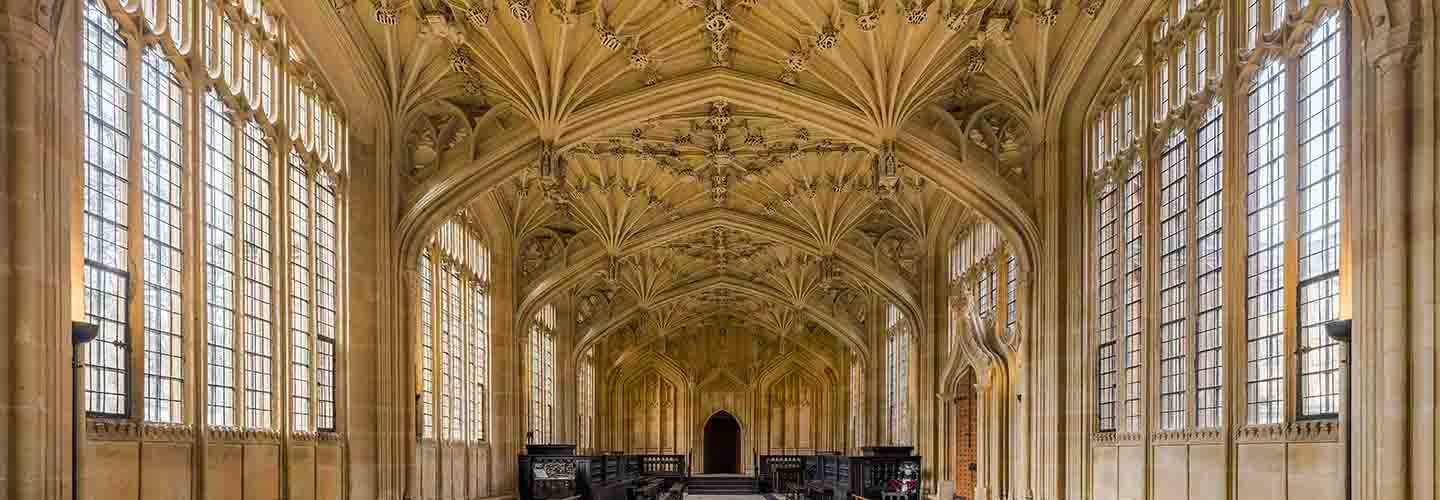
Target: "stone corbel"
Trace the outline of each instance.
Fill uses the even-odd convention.
[[[40,25],[12,14],[0,14],[4,16],[4,20],[0,24],[0,53],[7,65],[28,66],[34,66],[48,55],[54,46],[53,34]]]
[[[1365,42],[1365,56],[1369,63],[1373,65],[1382,77],[1397,69],[1409,71],[1414,69],[1416,60],[1422,47],[1420,37],[1423,33],[1423,25],[1417,20],[1409,25],[1398,28],[1382,29],[1374,36]]]

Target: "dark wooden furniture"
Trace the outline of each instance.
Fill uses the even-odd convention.
[[[598,455],[575,455],[573,446],[559,445],[531,445],[518,459],[519,491],[521,500],[679,500],[683,496],[688,478],[687,459],[682,455],[626,455],[613,453]]]

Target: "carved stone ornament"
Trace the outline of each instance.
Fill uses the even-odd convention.
[[[449,60],[449,67],[452,72],[458,74],[470,74],[474,69],[474,63],[466,51],[468,50],[462,46],[458,46],[452,49]]]
[[[982,72],[987,61],[987,57],[983,49],[977,48],[973,49],[966,63],[966,70],[968,73],[977,74]]]
[[[395,26],[399,20],[399,9],[385,6],[377,6],[374,14],[376,22],[385,26]]]
[[[1082,10],[1087,17],[1093,18],[1097,17],[1099,13],[1105,4],[1105,0],[1083,0],[1082,6]]]
[[[749,262],[759,254],[772,246],[769,242],[757,240],[745,233],[721,226],[693,234],[667,245],[670,250],[688,257],[704,261],[712,265],[723,268],[735,267]]]
[[[534,14],[533,5],[530,0],[509,0],[509,10],[513,18],[523,24],[531,24],[534,19]]]
[[[465,39],[465,33],[460,27],[453,24],[448,16],[442,13],[436,12],[431,12],[423,15],[424,24],[422,26],[422,34],[435,37],[446,41],[452,44],[457,45],[463,44]]]
[[[885,142],[875,155],[872,168],[873,180],[874,185],[883,198],[887,194],[892,194],[899,184],[901,165],[895,153],[895,147],[893,142]]]
[[[905,19],[909,24],[916,25],[924,23],[928,17],[929,5],[922,0],[917,0],[915,3],[905,8]]]
[[[638,71],[642,71],[649,67],[652,61],[650,54],[637,45],[631,48],[631,52],[628,57],[629,68]]]
[[[471,9],[462,11],[464,18],[476,28],[482,30],[488,28],[488,24],[494,13],[494,8],[492,3],[482,1],[479,5]]]
[[[596,26],[596,30],[599,37],[601,46],[612,51],[618,51],[623,45],[623,40],[613,29],[597,21]]]
[[[100,441],[159,441],[180,442],[193,440],[195,436],[195,427],[185,424],[153,423],[154,422],[140,423],[123,419],[92,418],[87,421],[87,435],[88,439]]]
[[[793,50],[789,53],[784,62],[786,70],[793,73],[799,73],[807,71],[810,54],[808,50],[802,48]]]
[[[951,98],[958,100],[963,100],[968,98],[972,95],[974,90],[972,80],[969,76],[964,76],[957,79],[951,90]]]
[[[878,28],[879,22],[879,17],[882,12],[877,6],[870,11],[862,13],[856,18],[857,26],[861,32],[871,32]]]
[[[707,13],[705,17],[704,24],[705,29],[713,34],[722,34],[728,30],[733,24],[733,19],[729,12],[725,10],[717,8],[712,8]]]
[[[462,87],[462,91],[465,95],[473,97],[484,97],[486,89],[484,83],[479,79],[472,76],[467,76]]]
[[[1036,15],[1035,20],[1038,25],[1043,28],[1051,28],[1057,24],[1059,12],[1058,8],[1052,5]]]
[[[967,28],[970,23],[972,16],[967,12],[960,8],[956,8],[946,16],[944,23],[947,29],[953,32],[960,32]]]
[[[833,22],[828,22],[816,37],[814,43],[814,47],[819,50],[826,51],[830,50],[838,46],[840,30]]]

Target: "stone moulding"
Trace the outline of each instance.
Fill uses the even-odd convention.
[[[299,442],[343,443],[342,437],[339,433],[324,431],[319,432],[295,432],[291,434],[291,440]]]
[[[1090,437],[1091,445],[1095,447],[1114,446],[1117,444],[1117,433],[1110,431],[1098,432],[1091,433]]]
[[[1309,420],[1284,424],[1276,424],[1242,427],[1236,431],[1235,441],[1242,443],[1316,442],[1338,442],[1341,432],[1341,424],[1335,420]]]
[[[212,427],[206,430],[212,442],[233,443],[278,443],[282,440],[280,431],[268,430],[242,429],[233,427]]]
[[[1164,431],[1150,434],[1150,442],[1153,444],[1198,444],[1221,443],[1222,434],[1220,429],[1212,428],[1208,429],[1192,429],[1173,431]]]
[[[94,418],[87,421],[87,437],[92,440],[101,441],[136,441],[159,442],[180,442],[193,441],[196,435],[194,427],[186,424],[152,423],[139,423],[129,420]]]
[[[1190,431],[1181,430],[1179,431],[1165,431],[1152,433],[1150,437],[1150,441],[1155,444],[1170,444],[1185,443],[1190,440]]]

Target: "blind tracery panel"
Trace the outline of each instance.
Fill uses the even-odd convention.
[[[269,56],[287,46],[291,37],[265,5],[255,18],[235,18],[208,0],[145,0],[134,13],[96,1],[86,2],[83,10],[85,146],[84,209],[80,234],[87,261],[82,278],[87,318],[101,325],[101,341],[87,347],[86,405],[92,415],[181,424],[195,418],[210,426],[313,431],[313,383],[321,376],[327,386],[323,429],[334,430],[338,313],[339,202],[333,184],[317,190],[313,171],[337,172],[342,126],[330,103],[316,100],[305,112],[323,113],[337,122],[326,130],[327,158],[276,141],[277,135],[258,114],[288,99],[271,91],[276,85],[309,74],[293,60],[286,71]],[[290,384],[274,381],[282,351],[290,358]],[[285,244],[289,279],[281,280],[273,252]],[[142,25],[157,36],[120,37],[120,26]],[[203,328],[203,341],[186,343],[188,317]],[[322,191],[328,224],[312,223]],[[293,410],[292,419],[275,419],[276,406],[285,401]],[[201,27],[196,45],[184,45],[189,25]],[[194,65],[204,70],[182,80],[176,69]],[[316,348],[323,350],[322,373],[311,372]],[[191,230],[200,237],[196,252],[184,252]],[[192,121],[203,132],[193,141],[184,133]],[[320,252],[314,230],[328,230]],[[138,115],[136,137],[129,131],[131,113]],[[131,351],[141,371],[131,377]],[[304,92],[314,95],[322,89],[313,83]],[[322,300],[314,285],[329,286]],[[323,281],[312,275],[323,269],[329,276]],[[215,85],[212,76],[237,85]],[[130,322],[131,304],[141,321]],[[190,404],[204,412],[187,413]],[[329,312],[317,314],[317,302]],[[201,361],[186,362],[193,352]],[[269,30],[253,28],[263,21]]]
[[[1342,259],[1340,172],[1342,166],[1344,21],[1339,8],[1328,3],[1251,0],[1235,6],[1179,2],[1164,14],[1175,22],[1159,22],[1140,63],[1147,71],[1120,70],[1120,92],[1103,98],[1086,136],[1094,163],[1092,272],[1097,282],[1093,310],[1097,422],[1100,431],[1116,430],[1113,387],[1126,387],[1124,432],[1145,431],[1132,417],[1154,407],[1154,430],[1216,429],[1226,423],[1226,369],[1237,369],[1235,419],[1242,426],[1285,424],[1307,418],[1334,418],[1339,409],[1339,347],[1323,333],[1324,325],[1340,316]],[[1155,94],[1139,101],[1151,104],[1155,122],[1138,124],[1148,137],[1131,147],[1123,146],[1129,119],[1114,120],[1138,89]],[[1242,18],[1241,51],[1226,50],[1224,16],[1231,7]],[[1159,249],[1138,252],[1141,261],[1159,264],[1153,272],[1131,262],[1132,244],[1148,234],[1158,238]],[[1154,221],[1130,218],[1134,194],[1160,202]],[[1232,106],[1241,114],[1230,131],[1225,128],[1226,87],[1239,82]],[[1134,290],[1148,287],[1160,301],[1133,314]],[[1130,357],[1159,361],[1155,384],[1145,380]],[[1244,168],[1225,168],[1225,143],[1243,147]],[[1158,328],[1154,347],[1131,341],[1131,335],[1151,325]],[[1244,345],[1226,346],[1226,322],[1243,327]],[[1114,368],[1116,332],[1122,332],[1124,363],[1118,374]],[[1116,223],[1123,228],[1122,254],[1116,258]],[[1225,234],[1226,205],[1238,207]],[[1224,69],[1246,68],[1243,81]],[[1236,250],[1225,249],[1225,240],[1242,242]],[[1117,289],[1109,283],[1118,272],[1122,285]],[[1126,319],[1118,325],[1113,316],[1118,310]],[[1135,87],[1134,75],[1148,75]],[[1226,193],[1225,184],[1241,188]]]

